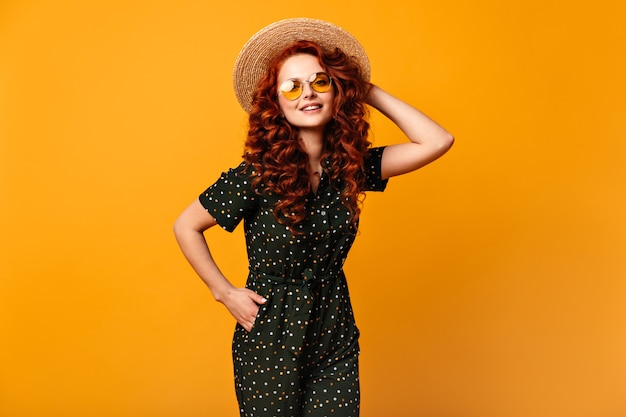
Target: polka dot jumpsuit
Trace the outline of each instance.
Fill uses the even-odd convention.
[[[333,185],[326,174],[322,175],[317,191],[307,202],[308,217],[301,230],[303,234],[294,237],[285,226],[276,221],[272,209],[278,197],[270,194],[258,195],[253,191],[243,164],[222,174],[218,181],[200,195],[200,202],[225,230],[232,231],[243,219],[250,272],[246,286],[269,300],[260,307],[253,329],[249,333],[237,323],[233,341],[233,355],[236,391],[242,417],[289,417],[328,416],[355,417],[359,415],[358,337],[359,331],[355,324],[346,281],[342,267],[357,232],[349,220],[349,212],[343,204],[337,185]],[[367,168],[366,191],[384,191],[387,181],[381,179],[381,163],[383,148],[371,148],[365,162]]]

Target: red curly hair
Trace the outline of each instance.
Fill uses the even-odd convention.
[[[243,158],[255,173],[252,177],[252,186],[259,194],[269,192],[279,196],[279,201],[274,208],[274,214],[279,222],[288,226],[293,233],[298,234],[298,227],[306,218],[306,198],[312,192],[308,169],[308,157],[299,140],[299,132],[282,116],[277,97],[277,81],[279,70],[286,59],[297,54],[309,54],[317,57],[322,67],[332,78],[335,91],[332,120],[326,125],[322,161],[329,160],[329,165],[323,167],[333,184],[341,188],[342,197],[351,214],[351,220],[354,225],[358,219],[364,179],[363,162],[371,144],[368,139],[369,125],[367,118],[368,114],[365,100],[369,85],[362,77],[358,64],[338,48],[331,52],[326,52],[318,45],[309,41],[298,41],[275,58],[254,92],[249,119],[249,127]]]

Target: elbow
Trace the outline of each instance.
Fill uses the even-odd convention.
[[[444,135],[443,136],[442,141],[443,145],[442,145],[446,152],[448,150],[452,147],[453,143],[454,145],[455,140],[454,136],[449,132],[446,131]]]
[[[455,139],[453,135],[450,133],[446,131],[444,131],[440,136],[438,141],[437,152],[439,156],[440,156],[446,153],[451,148],[454,143]]]
[[[442,156],[448,152],[454,143],[455,139],[451,133],[444,131],[441,135],[438,142],[436,149],[434,149],[434,155],[436,159]]]
[[[179,242],[181,238],[190,228],[189,225],[186,221],[183,215],[182,215],[177,218],[173,224],[172,228],[174,235]]]
[[[181,233],[182,227],[181,223],[182,223],[180,218],[181,217],[177,218],[172,227],[173,232],[177,240]]]

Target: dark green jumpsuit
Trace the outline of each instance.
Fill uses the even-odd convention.
[[[356,234],[356,229],[349,220],[349,212],[343,204],[338,184],[331,184],[328,175],[323,174],[316,193],[307,200],[309,215],[301,230],[305,233],[296,237],[283,225],[277,222],[272,211],[277,197],[269,194],[258,195],[252,189],[244,163],[226,172],[200,196],[200,202],[225,230],[233,231],[243,218],[250,273],[246,286],[269,300],[261,306],[253,329],[250,333],[237,324],[233,340],[233,354],[236,391],[242,417],[283,417],[328,416],[357,417],[359,413],[358,337],[360,332],[355,324],[346,281],[342,268]],[[383,148],[372,148],[365,161],[366,175],[365,191],[384,191],[387,181],[381,179],[381,161]]]

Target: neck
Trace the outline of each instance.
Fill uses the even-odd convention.
[[[322,153],[324,144],[323,134],[322,132],[300,131],[300,138],[303,148],[308,155],[310,160],[315,160],[319,161]]]
[[[301,136],[301,141],[303,149],[307,153],[309,161],[309,171],[313,174],[321,174],[321,157],[324,145],[323,133],[307,131],[305,132],[300,132]]]

